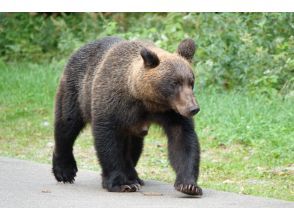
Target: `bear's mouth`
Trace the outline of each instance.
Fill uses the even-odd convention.
[[[192,103],[188,102],[189,103],[182,101],[184,100],[178,99],[176,99],[171,102],[171,108],[175,111],[181,115],[185,117],[192,117],[197,114],[200,110],[199,105],[194,101]],[[194,98],[192,99],[194,100]]]
[[[201,109],[197,106],[192,106],[194,107],[190,107],[189,110],[185,110],[185,109],[183,110],[173,109],[175,111],[179,114],[185,117],[190,118],[197,114],[200,110]]]

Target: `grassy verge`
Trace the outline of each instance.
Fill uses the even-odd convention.
[[[220,93],[210,90],[199,91],[198,99],[201,106],[201,112],[195,117],[196,125],[202,148],[202,155],[200,185],[210,188],[241,193],[282,199],[294,201],[293,193],[294,173],[294,117],[293,98],[283,100],[281,97],[273,97],[269,98],[258,93],[254,94],[245,94],[234,91]],[[57,63],[49,65],[17,64],[9,65],[0,64],[0,155],[36,161],[50,164],[53,145],[53,131],[52,127],[53,115],[53,103],[56,86],[64,63]],[[155,179],[172,183],[174,179],[174,174],[169,165],[167,158],[167,151],[166,140],[159,127],[153,126],[146,139],[144,152],[138,164],[138,170],[142,178],[149,179]],[[76,142],[75,151],[79,168],[99,170],[93,147],[90,129],[87,127]]]

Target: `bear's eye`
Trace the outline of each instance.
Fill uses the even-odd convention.
[[[174,81],[172,83],[171,81],[171,86],[173,89],[177,89],[175,88],[179,87],[180,83],[179,81]]]
[[[192,88],[193,90],[194,86],[194,81],[192,79],[189,83],[189,84]]]

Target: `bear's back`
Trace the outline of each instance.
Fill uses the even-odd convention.
[[[79,105],[81,109],[85,121],[90,121],[91,96],[92,96],[91,91],[92,84],[95,72],[95,70],[103,60],[103,58],[109,49],[115,45],[123,40],[117,37],[104,37],[106,38],[89,43],[82,47],[71,56],[66,66],[63,74],[64,88],[67,92],[73,94],[77,97]]]
[[[103,57],[112,46],[124,40],[117,37],[104,37],[106,38],[89,43],[82,47],[71,56],[65,68],[64,75],[66,78],[69,85],[72,89],[78,92],[82,89],[82,83],[85,78],[93,78],[94,71],[96,67],[100,64],[103,59]]]

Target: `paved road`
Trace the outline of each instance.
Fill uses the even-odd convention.
[[[189,197],[174,190],[172,185],[154,181],[147,181],[141,192],[131,193],[113,193],[107,192],[101,188],[101,182],[99,173],[88,171],[79,171],[75,184],[62,184],[55,181],[51,173],[51,169],[49,165],[39,164],[32,162],[0,157],[0,207],[294,207],[294,202],[288,202],[279,200],[262,198],[212,190],[204,189],[204,196],[200,198]]]

